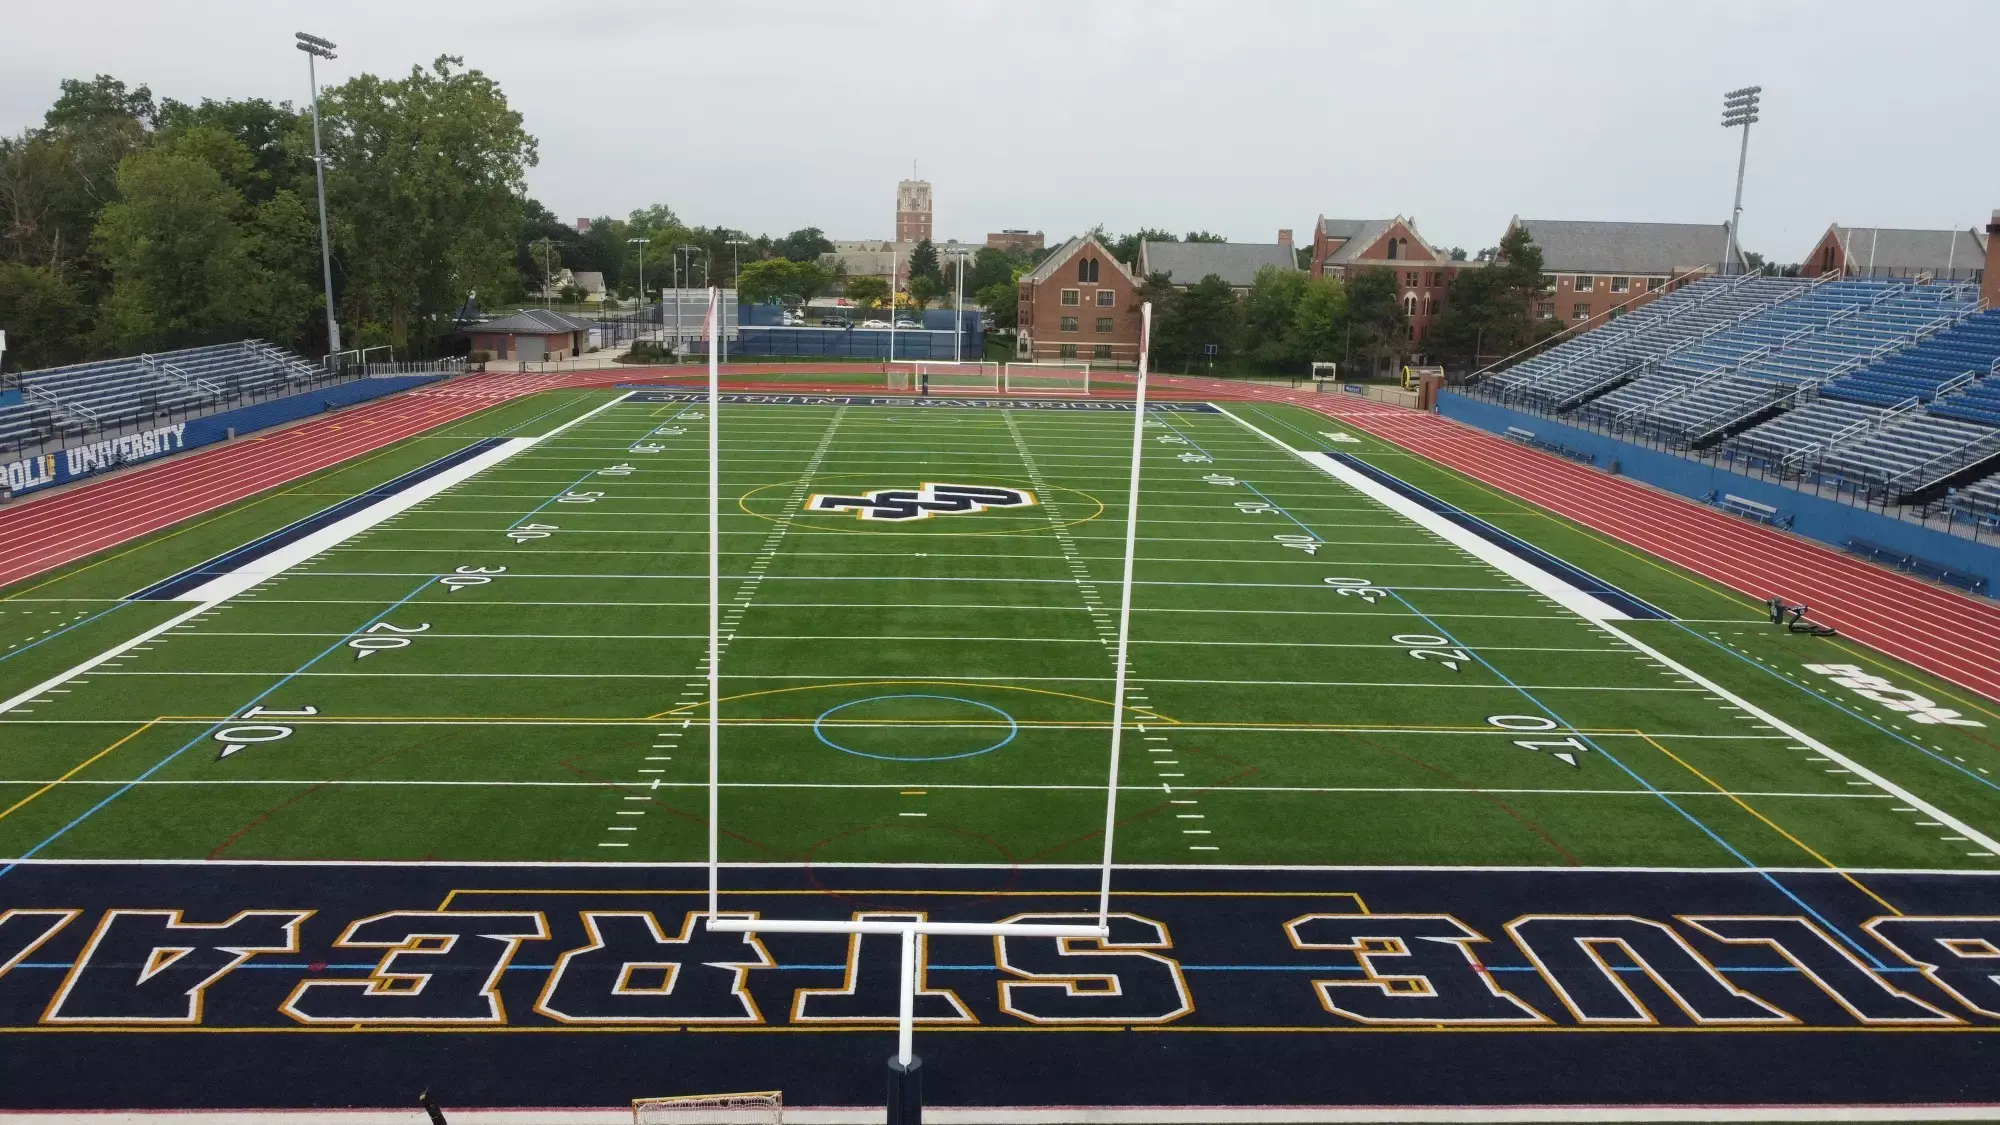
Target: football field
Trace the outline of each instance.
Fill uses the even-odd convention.
[[[1999,1094],[1990,1066],[2000,809],[1994,705],[1848,641],[1776,629],[1754,602],[1298,405],[1169,400],[1144,415],[1109,941],[1091,948],[943,935],[921,944],[917,1016],[935,1104],[1171,1106],[1911,1101]],[[41,1108],[379,1105],[448,1075],[466,1106],[610,1106],[641,1095],[784,1087],[795,1105],[874,1103],[896,1007],[894,939],[708,932],[710,404],[686,387],[553,391],[505,404],[0,593],[0,1077]],[[1111,747],[1133,426],[1130,401],[736,393],[720,405],[719,838],[723,910],[771,918],[1094,919]],[[1065,1062],[1080,1048],[1108,1062],[1086,1074]],[[1213,1065],[1254,1050],[1257,1068]]]
[[[1774,632],[1732,598],[1564,527],[1558,554],[1692,621],[1592,620],[1296,455],[1301,447],[1351,453],[1476,514],[1521,518],[1527,511],[1297,408],[1182,403],[1148,417],[1116,858],[1121,863],[1995,867],[1991,849],[1933,814],[1993,825],[2000,792],[1971,754],[1990,754],[1983,726],[1914,722],[1852,698],[1803,664],[1857,660],[1833,643]],[[574,396],[536,427],[602,410],[16,707],[0,789],[0,853],[11,857],[689,861],[706,856],[706,405],[641,393],[637,402]],[[723,430],[721,822],[725,860],[779,862],[1094,863],[1101,841],[1131,419],[1129,410],[727,405]],[[936,484],[1011,490],[1014,503],[896,514],[864,505],[868,493]],[[24,609],[81,584],[164,578],[114,564],[14,599]],[[91,639],[138,632],[135,615],[91,622]],[[136,602],[157,620],[181,602]]]

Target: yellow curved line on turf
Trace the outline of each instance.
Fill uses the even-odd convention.
[[[934,534],[988,536],[1021,535],[1078,525],[1099,518],[1107,510],[1104,502],[1092,493],[1063,486],[1046,486],[1040,491],[1065,491],[1082,497],[1096,506],[1096,510],[1087,516],[1065,522],[1001,531],[973,531],[938,533]],[[748,499],[766,490],[800,484],[799,480],[770,483],[751,489],[739,498],[738,506],[746,514],[775,524],[778,519],[753,510],[747,506]],[[807,525],[796,523],[796,515],[792,526],[796,529],[821,533],[865,534],[901,529],[893,526],[876,529]],[[890,474],[840,473],[825,476],[871,478]],[[1026,489],[1032,487],[1029,483],[1010,478],[994,478]],[[798,516],[809,514],[802,511]]]
[[[895,686],[950,686],[1023,692],[1076,700],[1108,707],[1114,706],[1110,701],[1077,694],[1010,685],[943,680],[924,680],[890,679],[892,680],[836,682],[778,688],[721,697],[719,702],[725,703],[771,695],[854,687]],[[706,707],[706,701],[681,705],[645,717],[654,720],[686,716],[691,710]],[[1128,704],[1126,709],[1144,719],[1179,726],[1180,721],[1149,710],[1142,710]]]
[[[1635,731],[1656,749],[1739,806],[1810,856],[1895,915],[1902,916],[1903,912],[1845,870],[1783,828],[1732,791],[1728,790],[1657,741],[1651,736]]]
[[[0,821],[72,778],[85,769],[146,731],[161,720],[157,718],[145,723],[74,767],[60,777],[46,784],[0,813]]]

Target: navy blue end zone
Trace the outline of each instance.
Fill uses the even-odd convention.
[[[897,395],[861,395],[729,392],[718,395],[722,404],[878,407],[1003,409],[1020,410],[1107,412],[1132,412],[1133,402],[1045,398],[965,397]],[[706,391],[672,391],[641,383],[625,401],[630,404],[664,403],[697,404],[708,402]],[[1193,413],[1220,413],[1211,403],[1190,401],[1149,401],[1148,412]]]
[[[505,438],[488,438],[477,442],[331,506],[127,596],[127,600],[170,600],[185,592],[322,529],[378,501],[402,491],[466,461],[504,442]]]
[[[1112,950],[1075,956],[1051,939],[930,938],[917,1042],[931,1105],[1212,1106],[1305,1105],[1733,1105],[2000,1102],[2000,992],[1988,951],[2000,942],[2000,877],[1979,874],[1708,871],[1174,868],[1118,872]],[[146,864],[24,863],[0,879],[0,1100],[4,1109],[203,1109],[406,1105],[425,1086],[447,1107],[619,1106],[635,1096],[780,1087],[791,1105],[880,1105],[883,1061],[893,1048],[895,939],[773,934],[759,943],[706,930],[703,868],[630,865]],[[1096,903],[1092,869],[772,868],[725,871],[723,909],[786,918],[920,911],[939,921],[1087,913]]]
[[[1652,620],[1671,620],[1671,614],[1545,551],[1398,478],[1384,470],[1346,453],[1327,451],[1326,455],[1400,494],[1634,618]]]

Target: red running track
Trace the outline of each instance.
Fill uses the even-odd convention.
[[[0,509],[0,587],[4,587],[245,498],[513,398],[543,390],[606,382],[606,372],[594,371],[563,375],[476,375],[392,396],[262,436],[248,438],[94,482],[82,484]]]
[[[1835,626],[1845,635],[1989,698],[2000,699],[2000,607],[1876,566],[1805,539],[1721,513],[1713,508],[1546,454],[1432,414],[1363,399],[1199,379],[1164,377],[1161,381],[1182,390],[1208,389],[1218,397],[1285,401],[1330,416],[1593,529],[1612,536],[1758,600],[1777,595],[1811,606],[1813,618]]]

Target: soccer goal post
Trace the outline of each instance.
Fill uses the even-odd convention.
[[[1005,365],[1004,375],[1005,389],[1008,393],[1067,393],[1088,394],[1090,390],[1090,365],[1085,363],[1035,362],[1010,362]]]
[[[783,1100],[781,1091],[750,1092],[633,1099],[632,1105],[634,1125],[783,1125]]]
[[[910,362],[909,369],[912,385],[902,388],[933,392],[946,392],[966,390],[981,390],[996,391],[1000,389],[1001,367],[997,362],[968,361]]]

